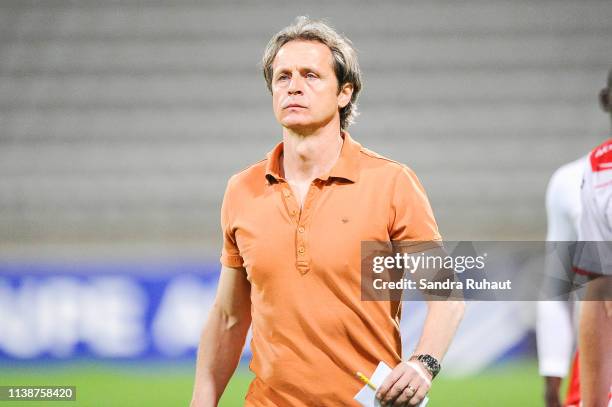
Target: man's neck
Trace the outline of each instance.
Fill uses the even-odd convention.
[[[283,132],[283,154],[281,163],[285,179],[291,182],[309,182],[318,177],[330,171],[339,157],[343,142],[339,128],[322,128],[312,133],[306,135],[297,133],[285,128]]]

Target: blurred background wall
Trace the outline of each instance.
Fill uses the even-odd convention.
[[[270,98],[258,65],[264,46],[272,35],[299,14],[326,18],[356,44],[365,79],[357,124],[350,128],[351,135],[367,147],[411,166],[425,184],[443,234],[448,239],[543,239],[545,230],[544,192],[549,177],[558,166],[582,155],[608,135],[608,121],[597,105],[596,94],[603,85],[612,55],[612,4],[608,1],[516,1],[494,0],[386,2],[346,1],[310,1],[300,6],[281,1],[256,2],[171,0],[137,1],[20,1],[0,1],[0,252],[6,256],[68,256],[183,253],[215,259],[220,249],[219,208],[228,176],[262,158],[282,136],[273,117]]]
[[[605,0],[568,1],[450,0],[370,2],[364,1],[311,1],[300,4],[271,0],[261,2],[173,0],[134,1],[0,0],[0,359],[49,359],[91,354],[99,358],[187,355],[191,367],[199,332],[215,292],[220,246],[219,210],[226,182],[233,173],[262,158],[281,138],[258,62],[269,38],[297,16],[324,17],[356,44],[365,81],[359,103],[361,115],[349,131],[364,146],[413,167],[427,190],[443,236],[449,240],[542,240],[546,225],[544,199],[547,181],[556,168],[583,155],[609,135],[609,119],[598,109],[596,96],[612,63],[612,2]],[[447,360],[461,372],[473,372],[524,343],[533,318],[530,304],[472,304]],[[408,347],[417,338],[425,308],[408,304],[411,326],[403,325]],[[477,342],[482,358],[465,360]],[[189,396],[190,372],[181,395]]]

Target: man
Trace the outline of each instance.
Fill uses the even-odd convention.
[[[272,95],[273,111],[282,128],[282,140],[264,160],[231,177],[225,193],[221,217],[224,241],[221,258],[222,268],[216,301],[203,331],[198,356],[192,406],[215,406],[238,363],[248,328],[252,326],[252,360],[250,366],[255,376],[246,396],[246,406],[356,406],[353,398],[363,384],[354,376],[357,370],[371,375],[380,360],[395,368],[379,390],[379,397],[389,405],[417,405],[425,396],[454,334],[463,312],[463,302],[432,302],[416,354],[418,361],[402,362],[399,326],[400,303],[389,301],[361,301],[360,246],[362,241],[441,240],[424,190],[411,170],[364,148],[345,131],[356,115],[356,102],[361,86],[359,66],[351,43],[324,23],[299,17],[294,23],[274,36],[264,52],[263,63],[264,78]]]
[[[540,374],[545,377],[545,399],[547,407],[561,406],[559,394],[561,379],[567,375],[575,334],[574,321],[575,301],[540,301],[538,305],[537,332],[538,353]],[[547,240],[553,242],[576,242],[582,210],[580,185],[589,159],[588,155],[561,167],[553,174],[547,190],[546,203],[548,223]],[[579,364],[577,351],[573,363],[565,406],[576,407],[580,405]],[[563,287],[565,293],[572,282],[564,274],[571,262],[569,258],[563,258],[563,264],[555,263],[550,271],[556,281],[560,282],[566,280],[567,287]],[[601,91],[599,97],[601,107],[605,111],[610,111],[606,97],[610,84],[607,87]]]
[[[581,396],[584,407],[598,407],[612,404],[612,207],[610,203],[612,199],[612,139],[609,139],[591,152],[584,174],[581,197],[583,210],[579,231],[579,240],[584,243],[576,257],[574,271],[579,274],[588,276],[591,280],[587,287],[587,297],[582,306],[579,329],[580,371]],[[607,87],[600,92],[600,103],[605,112],[610,113],[612,123],[612,68],[608,74]]]

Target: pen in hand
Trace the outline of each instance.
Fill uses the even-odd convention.
[[[363,382],[376,392],[377,388],[364,374],[360,372],[356,372],[356,376]]]

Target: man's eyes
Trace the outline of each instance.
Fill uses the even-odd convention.
[[[305,74],[306,79],[307,78],[311,78],[314,79],[318,78],[318,75],[312,72],[309,72]],[[290,76],[286,74],[280,74],[277,78],[278,81],[290,79]]]

